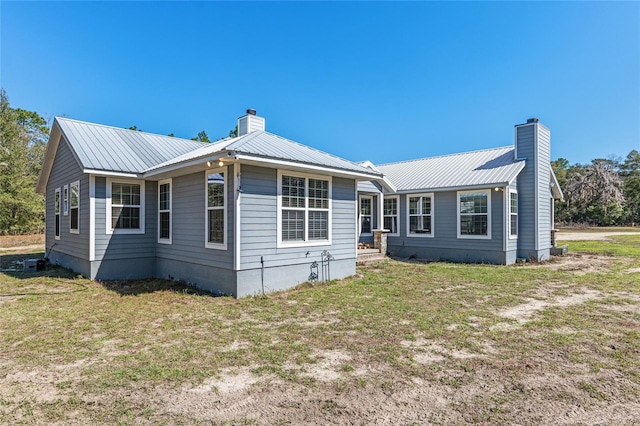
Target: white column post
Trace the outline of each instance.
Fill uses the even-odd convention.
[[[381,191],[378,195],[378,224],[377,229],[382,230],[384,229],[384,207],[383,209],[384,201],[384,195]]]

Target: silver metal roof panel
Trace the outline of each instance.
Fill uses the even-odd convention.
[[[338,157],[265,131],[256,131],[245,135],[213,143],[151,167],[143,171],[147,172],[214,155],[227,151],[237,154],[243,154],[258,158],[289,161],[295,163],[318,166],[372,175],[377,175],[378,173],[370,169]]]
[[[405,192],[423,190],[439,190],[462,187],[488,186],[512,182],[524,166],[524,160],[515,160],[515,148],[511,146],[428,158],[378,165],[378,169],[386,176],[395,187],[397,191]]]
[[[63,135],[70,144],[83,168],[87,169],[134,173],[138,173],[157,164],[209,144],[190,140],[141,132],[57,117],[56,121],[60,128]]]

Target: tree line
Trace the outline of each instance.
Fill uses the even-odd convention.
[[[0,89],[0,235],[9,235],[43,233],[45,224],[45,201],[43,196],[36,193],[35,189],[46,151],[46,146],[49,136],[49,127],[50,123],[36,112],[11,107],[8,97],[4,89]],[[212,142],[204,130],[191,140],[204,142]],[[235,137],[237,133],[237,127],[229,132],[229,137]],[[129,130],[138,130],[136,126],[131,126]]]
[[[45,203],[43,196],[34,191],[43,162],[49,133],[48,121],[35,112],[11,107],[5,91],[0,88],[0,235],[38,233],[44,232]],[[640,152],[633,150],[623,159],[593,159],[590,164],[570,164],[567,159],[561,158],[550,162],[564,194],[564,201],[555,204],[555,221],[562,224],[586,224],[600,226],[623,225],[640,225]],[[205,132],[201,131],[193,140],[211,142]],[[229,138],[237,135],[237,127],[229,132]],[[139,130],[133,125],[130,130]]]
[[[640,225],[640,151],[633,149],[625,158],[593,159],[590,164],[578,164],[570,165],[568,159],[560,158],[551,162],[552,166],[564,195],[564,201],[555,204],[555,218],[557,223],[566,224],[586,224],[598,226],[627,225]]]

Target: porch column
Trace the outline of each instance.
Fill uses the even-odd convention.
[[[383,208],[384,202],[384,195],[382,192],[378,194],[378,218],[377,229],[382,230],[384,229],[384,212]]]
[[[381,253],[386,254],[387,250],[387,237],[386,232],[389,232],[384,229],[384,193],[379,193],[377,198],[378,200],[378,223],[377,229],[373,231],[374,235],[374,248],[379,250]]]

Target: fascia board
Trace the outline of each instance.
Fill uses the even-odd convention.
[[[244,154],[236,153],[234,158],[240,161],[244,164],[252,164],[266,166],[280,166],[295,170],[306,171],[313,171],[340,177],[345,177],[363,180],[377,180],[383,177],[379,174],[371,174],[345,170],[336,168],[300,163],[292,161],[274,159],[261,157],[257,157]]]

